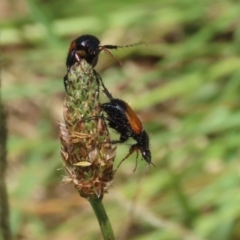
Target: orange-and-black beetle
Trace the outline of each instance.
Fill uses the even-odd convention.
[[[66,61],[66,65],[68,69],[76,62],[80,62],[81,59],[85,59],[88,63],[94,67],[95,67],[98,61],[98,57],[99,53],[103,50],[106,54],[113,56],[112,55],[108,49],[114,49],[128,47],[135,46],[143,43],[138,43],[120,46],[116,45],[100,45],[100,40],[94,36],[92,35],[82,35],[76,39],[71,42]]]
[[[110,55],[113,57],[111,53],[108,49],[114,49],[134,46],[142,44],[143,43],[138,43],[127,45],[120,46],[114,45],[100,45],[100,40],[94,36],[92,35],[82,35],[76,39],[71,42],[68,53],[66,61],[67,70],[69,70],[72,65],[77,62],[81,62],[81,59],[85,59],[92,67],[95,67],[98,61],[98,57],[99,53],[103,50],[106,54]],[[67,74],[64,78],[64,84],[66,91],[67,89],[67,85],[68,81],[67,76]]]
[[[144,160],[149,164],[155,165],[151,161],[151,153],[149,147],[149,137],[147,133],[144,129],[142,124],[140,120],[136,114],[132,109],[124,100],[118,99],[113,98],[111,94],[105,89],[103,90],[110,100],[110,102],[101,104],[102,108],[107,115],[108,126],[116,131],[120,134],[120,139],[110,142],[114,144],[119,143],[123,143],[129,139],[129,138],[133,138],[137,143],[132,145],[131,146],[127,155],[120,163],[119,165],[134,152],[140,151]]]

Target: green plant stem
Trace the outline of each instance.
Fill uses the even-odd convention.
[[[94,211],[99,223],[102,233],[104,240],[113,240],[115,239],[114,235],[109,219],[107,215],[104,207],[102,203],[102,198],[92,198],[88,199]]]

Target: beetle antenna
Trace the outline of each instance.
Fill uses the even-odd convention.
[[[149,167],[151,163],[155,168],[157,166],[151,162],[150,161]]]
[[[139,42],[137,43],[125,45],[107,45],[99,46],[99,52],[103,50],[106,54],[111,56],[114,59],[119,62],[120,65],[122,65],[122,62],[118,59],[112,55],[112,53],[107,49],[113,49],[124,48],[136,46],[146,44],[145,42]]]
[[[99,47],[110,49],[124,48],[137,46],[140,45],[146,44],[146,42],[140,42],[131,44],[123,45],[105,45]]]
[[[107,48],[108,47],[102,46],[102,49],[99,51],[103,50],[106,54],[110,56],[114,59],[122,66],[122,62],[113,55],[112,54]]]

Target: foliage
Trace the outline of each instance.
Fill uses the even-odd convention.
[[[75,37],[87,33],[95,34],[105,44],[125,44],[142,41],[148,42],[146,46],[120,49],[111,53],[123,63],[121,67],[117,61],[102,53],[96,70],[101,74],[105,84],[115,97],[123,98],[136,110],[151,138],[151,149],[155,168],[148,168],[144,161],[138,161],[138,170],[132,174],[135,162],[134,154],[124,162],[117,173],[113,187],[105,197],[104,202],[110,217],[117,239],[167,239],[171,240],[200,239],[223,240],[240,238],[239,171],[240,115],[238,111],[239,103],[240,76],[239,41],[239,15],[240,3],[236,1],[221,0],[217,1],[165,0],[153,2],[144,0],[104,1],[71,1],[71,4],[63,0],[53,1],[27,0],[21,9],[14,9],[8,18],[3,19],[1,26],[1,36],[3,59],[2,77],[3,81],[3,97],[8,106],[9,115],[8,174],[7,178],[11,209],[11,223],[14,235],[23,236],[27,239],[99,239],[99,228],[88,203],[80,199],[74,190],[67,186],[59,184],[64,174],[61,163],[57,121],[62,119],[62,110],[64,91],[62,78],[66,73],[65,60],[69,44]],[[129,145],[122,145],[117,148],[117,163],[127,154]],[[113,139],[119,137],[112,132]],[[103,97],[103,102],[108,100]]]

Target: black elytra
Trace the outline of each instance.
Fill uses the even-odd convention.
[[[95,67],[98,61],[98,56],[99,54],[102,50],[107,54],[113,57],[112,53],[107,49],[114,49],[128,47],[139,45],[144,43],[138,43],[120,46],[114,45],[100,45],[100,40],[96,37],[92,35],[82,35],[71,42],[68,53],[66,61],[66,65],[68,72],[70,68],[70,67],[76,63],[81,61],[81,59],[85,59],[93,68]],[[65,89],[67,92],[67,88],[68,80],[67,75],[65,75],[64,78],[64,83]],[[100,78],[101,84],[102,82]]]
[[[143,128],[142,124],[140,120],[136,114],[128,104],[124,101],[120,99],[116,99],[112,97],[112,95],[105,89],[103,90],[110,100],[110,102],[105,103],[101,104],[102,108],[107,115],[108,126],[113,129],[120,134],[120,139],[115,141],[111,141],[113,144],[126,142],[129,138],[133,138],[137,143],[130,146],[129,152],[125,158],[121,161],[119,165],[134,152],[140,151],[143,158],[148,164],[155,165],[151,161],[151,152],[149,148],[149,137],[147,133]]]

